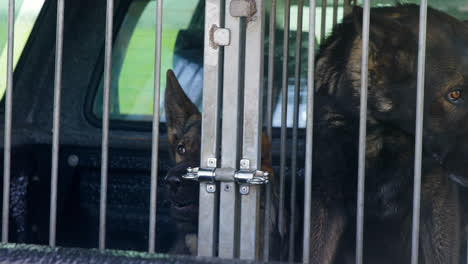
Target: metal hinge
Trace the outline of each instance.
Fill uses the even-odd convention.
[[[240,163],[241,165],[239,171],[231,168],[198,168],[200,167],[192,168],[188,167],[187,174],[181,176],[185,179],[194,180],[205,183],[213,184],[217,181],[224,182],[235,182],[241,185],[240,192],[242,194],[247,194],[249,189],[247,185],[252,185],[267,184],[269,181],[269,173],[265,171],[255,170],[250,170],[250,164],[249,160],[243,159]]]

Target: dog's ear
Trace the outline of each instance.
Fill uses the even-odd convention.
[[[165,104],[166,122],[168,130],[168,134],[169,140],[171,144],[175,144],[178,139],[182,136],[184,130],[184,126],[191,120],[201,120],[201,115],[197,107],[191,101],[187,96],[182,88],[179,83],[173,71],[168,69],[167,73],[165,95]]]

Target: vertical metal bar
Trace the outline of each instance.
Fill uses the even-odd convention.
[[[222,27],[222,16],[224,8],[224,1],[220,0],[206,0],[205,5],[205,16],[204,59],[203,100],[202,129],[201,154],[201,167],[216,167],[216,162],[210,165],[209,159],[218,157],[219,129],[219,106],[221,90],[221,52],[220,48],[212,44],[211,34],[214,27]],[[216,192],[208,192],[206,183],[200,183],[199,204],[198,239],[198,256],[215,256],[218,220],[218,196]]]
[[[315,53],[315,14],[316,0],[309,0],[309,23],[308,58],[307,103],[306,135],[306,144],[305,171],[304,204],[304,217],[303,226],[304,224],[303,233],[303,263],[309,263],[310,259],[310,239],[311,203],[312,185],[313,137],[313,121],[314,99],[314,73],[315,67],[314,63]]]
[[[107,0],[106,19],[105,48],[104,82],[103,101],[102,131],[101,178],[100,203],[100,212],[99,235],[99,249],[104,249],[106,240],[106,218],[107,196],[108,163],[108,149],[109,127],[109,99],[110,95],[111,73],[112,46],[113,24],[113,18],[114,0]]]
[[[364,216],[364,198],[365,176],[365,168],[366,136],[367,106],[368,73],[369,36],[370,10],[370,0],[364,0],[363,12],[362,35],[362,46],[361,69],[360,109],[359,138],[358,170],[358,188],[357,209],[356,232],[356,264],[362,264],[363,256],[363,238]]]
[[[266,124],[267,134],[270,142],[272,142],[272,125],[273,103],[273,95],[274,73],[275,46],[276,14],[276,0],[271,0],[270,16],[269,27],[269,41],[268,70],[267,105],[267,119]],[[270,219],[271,215],[270,209],[272,205],[272,201],[271,197],[272,193],[272,185],[267,185],[265,189],[266,192],[265,197],[265,208],[266,206],[265,215],[264,238],[263,257],[263,261],[267,262],[269,260],[270,250],[270,237],[271,227],[269,219]]]
[[[294,101],[293,124],[293,135],[291,165],[291,197],[290,204],[291,216],[289,230],[289,262],[294,262],[295,240],[295,226],[296,212],[295,208],[296,192],[296,182],[297,160],[297,150],[298,132],[299,106],[300,90],[301,80],[300,82],[301,74],[302,36],[303,3],[303,0],[298,0],[297,34],[296,36],[295,67],[295,78]]]
[[[8,11],[8,39],[7,62],[7,74],[6,78],[7,82],[5,104],[5,117],[4,140],[4,169],[3,173],[4,177],[3,186],[3,197],[2,220],[2,242],[7,244],[8,240],[9,212],[10,186],[11,149],[12,105],[13,74],[13,48],[14,40],[15,0],[9,0]]]
[[[242,75],[241,71],[242,63],[242,43],[243,39],[242,34],[243,18],[230,16],[230,7],[233,0],[226,1],[225,12],[225,27],[230,29],[231,37],[230,45],[224,47],[224,67],[223,90],[222,137],[222,162],[221,164],[223,168],[238,168],[239,156],[240,132]],[[220,201],[219,222],[222,223],[219,227],[219,256],[225,258],[233,258],[237,256],[239,235],[238,228],[238,206],[239,200],[235,183],[227,182],[220,182]]]
[[[419,243],[420,211],[421,187],[421,178],[422,156],[423,119],[424,97],[424,87],[425,65],[426,43],[427,10],[427,0],[421,0],[420,4],[419,27],[418,58],[417,87],[417,105],[416,120],[415,143],[414,187],[413,194],[413,208],[412,231],[412,241],[411,264],[418,264]]]
[[[152,147],[151,180],[150,209],[149,243],[148,250],[151,254],[155,252],[156,226],[157,187],[158,167],[159,132],[159,120],[160,114],[159,110],[160,94],[160,85],[161,63],[161,51],[162,29],[162,22],[163,0],[157,0],[156,23],[156,32],[155,55],[154,77],[153,114],[153,118],[152,122],[153,126],[152,137]]]
[[[334,0],[333,5],[333,27],[337,24],[337,20],[338,16],[337,18],[338,4],[338,0]]]
[[[256,8],[257,11],[252,19],[247,24],[245,60],[244,104],[243,143],[242,158],[251,162],[248,167],[241,161],[241,168],[249,167],[250,171],[261,167],[262,100],[263,89],[264,37],[264,17],[265,15],[264,0],[255,0]],[[253,260],[258,258],[259,253],[257,239],[259,227],[260,186],[255,186],[251,185],[249,187],[249,193],[241,196],[241,201],[240,258]]]
[[[322,0],[321,13],[321,42],[319,43],[323,43],[324,39],[325,39],[326,27],[326,14],[327,4],[327,0]]]
[[[272,125],[273,103],[273,95],[274,75],[275,63],[274,65],[275,54],[276,16],[276,0],[271,0],[270,18],[269,25],[269,39],[268,70],[267,105],[267,118],[266,122],[267,134],[271,143],[272,137]]]
[[[281,153],[280,160],[280,187],[278,217],[278,223],[279,227],[284,227],[284,213],[285,187],[285,171],[287,152],[286,154],[287,148],[286,144],[287,142],[287,110],[288,88],[288,74],[289,52],[289,41],[290,19],[290,0],[285,0],[284,31],[283,42],[284,47],[283,52],[283,58],[282,81],[282,92],[281,135],[280,149]]]
[[[49,236],[49,246],[55,246],[56,242],[56,221],[57,199],[58,166],[59,154],[60,121],[61,82],[62,78],[63,37],[64,17],[64,0],[57,0],[57,12],[56,45],[55,68],[54,100],[53,119],[53,131],[52,154],[51,188],[50,209]]]
[[[272,217],[271,213],[271,209],[273,205],[272,202],[272,185],[268,183],[265,187],[265,213],[264,217],[265,221],[264,229],[263,240],[264,241],[263,248],[263,259],[264,263],[269,261],[270,251],[270,235],[272,226],[271,225],[271,221],[268,220]],[[271,143],[271,138],[270,141]]]

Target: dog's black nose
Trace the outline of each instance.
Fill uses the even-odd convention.
[[[181,186],[181,180],[180,176],[178,176],[174,174],[168,174],[166,178],[166,181],[169,188],[171,192],[176,193],[178,192]]]

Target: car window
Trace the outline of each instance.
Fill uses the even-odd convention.
[[[136,0],[131,3],[113,46],[112,61],[110,111],[110,119],[122,121],[150,121],[152,116],[153,104],[155,45],[156,1]],[[180,0],[178,1],[164,1],[163,25],[161,55],[161,95],[163,95],[166,79],[165,72],[169,69],[173,69],[175,62],[179,61],[178,54],[185,53],[193,46],[194,38],[188,38],[182,39],[182,33],[188,29],[199,0]],[[93,114],[99,119],[102,115],[102,99],[103,83],[102,77],[93,104]],[[200,61],[196,61],[197,68],[201,68]],[[200,52],[201,47],[196,47],[196,52]],[[203,37],[203,31],[197,35]],[[181,84],[185,86],[186,82]]]
[[[153,102],[153,85],[156,1],[136,0],[130,6],[124,21],[118,33],[114,46],[113,53],[111,87],[111,103],[110,116],[111,120],[126,121],[151,121]],[[161,96],[165,87],[165,72],[169,69],[173,69],[178,79],[188,96],[201,110],[202,103],[203,67],[203,29],[204,1],[194,0],[182,0],[180,1],[164,1],[164,8],[162,41]],[[273,114],[272,127],[281,127],[281,101],[283,96],[281,90],[281,80],[284,22],[284,1],[277,1],[277,7],[274,94]],[[288,72],[288,95],[287,126],[291,128],[293,124],[294,74],[295,54],[298,8],[294,2],[291,6],[290,19],[290,47],[289,51],[290,65]],[[301,75],[299,117],[299,127],[305,127],[307,86],[307,47],[309,27],[309,8],[306,3],[303,12],[303,35],[301,63]],[[466,18],[465,6],[455,5],[449,5],[443,2],[431,1],[434,7],[450,13],[461,19]],[[103,84],[102,79],[94,99],[93,112],[96,117],[100,118],[102,114],[102,88]],[[325,32],[327,37],[333,29],[333,1],[328,1],[326,9]],[[315,29],[316,49],[321,43],[321,24],[322,8],[320,4],[316,6],[316,18]],[[343,5],[340,1],[337,11],[337,22],[341,23],[344,13]],[[373,6],[381,6],[392,5],[391,1],[382,0],[373,2]],[[164,97],[161,97],[160,111],[162,123],[165,119],[163,104]],[[269,35],[266,31],[265,48],[265,56],[267,56]],[[269,20],[269,1],[267,1],[267,23]]]
[[[136,0],[130,6],[126,16],[114,42],[112,67],[110,116],[111,120],[120,121],[151,121],[153,102],[153,83],[156,1]],[[163,20],[162,45],[161,96],[165,87],[165,72],[169,69],[173,69],[180,83],[191,100],[201,109],[202,99],[203,71],[203,55],[204,1],[185,0],[181,2],[165,1]],[[283,22],[281,2],[277,8],[275,66],[280,72],[274,76],[281,76],[281,69]],[[308,7],[305,7],[303,21],[304,27],[302,70],[301,79],[306,78],[306,68],[307,56],[306,51],[308,35]],[[295,33],[297,29],[297,5],[291,5],[291,40],[290,57],[294,57],[295,45]],[[103,82],[101,78],[93,104],[93,115],[100,119],[102,115],[102,100]],[[273,122],[274,126],[280,126],[280,114],[281,96],[280,92],[276,92],[274,96],[275,100]],[[300,126],[304,126],[305,100],[304,94],[306,82],[302,80],[301,89],[301,117]],[[289,80],[288,116],[292,118],[293,80]],[[281,91],[281,78],[275,78],[275,91]],[[162,98],[160,108],[162,123],[165,119]],[[333,21],[329,20],[326,27],[327,32],[331,31]],[[338,10],[338,19],[341,19],[343,13],[341,5]],[[327,15],[333,14],[333,7],[327,6]],[[293,63],[290,64],[290,78],[294,75]],[[315,32],[318,40],[321,33],[318,26]],[[269,15],[269,2],[267,2],[267,22]],[[317,7],[316,13],[321,14],[321,7]],[[266,57],[268,48],[265,44]],[[317,15],[318,23],[321,15]],[[291,119],[287,125],[293,124]]]
[[[16,0],[15,3],[14,44],[13,46],[14,50],[13,54],[14,60],[14,67],[15,67],[21,55],[37,18],[45,0]],[[0,98],[3,98],[6,86],[7,51],[8,21],[8,1],[1,1],[0,6],[0,77]]]

